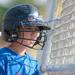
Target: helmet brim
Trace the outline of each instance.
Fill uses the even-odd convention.
[[[39,27],[41,30],[50,30],[51,28],[48,24],[50,23],[47,22],[42,20],[36,19],[32,20],[34,21],[27,21],[29,22],[21,21],[21,25],[26,26],[30,26],[28,27],[33,26]]]
[[[47,26],[37,26],[41,29],[39,30],[50,30],[51,28]]]

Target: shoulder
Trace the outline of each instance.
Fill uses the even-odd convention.
[[[7,57],[5,56],[9,53],[8,52],[7,48],[1,48],[0,51],[0,61],[1,61]]]
[[[9,52],[8,48],[1,48],[0,51],[0,63],[2,61],[6,61],[7,59],[10,55],[10,50]]]
[[[1,48],[0,51],[0,60],[4,57],[6,57],[4,55],[6,52],[5,53],[6,49],[5,48]]]
[[[9,48],[5,47],[3,48],[1,48],[0,51],[0,56],[5,55],[5,56],[11,54],[11,50],[10,52]]]
[[[5,48],[1,48],[0,51],[0,55],[1,55],[7,52],[7,48],[3,47]]]

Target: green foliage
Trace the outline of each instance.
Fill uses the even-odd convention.
[[[3,16],[7,8],[1,7],[0,8],[0,29],[1,31],[1,27]]]
[[[29,3],[33,4],[34,3],[33,0],[16,0],[15,3],[19,4],[24,3],[25,4]]]
[[[39,6],[33,2],[35,1],[33,0],[16,0],[15,3],[18,4],[28,4],[29,3],[34,5],[38,8],[41,15],[44,15],[44,8],[45,10],[44,5],[39,5]]]

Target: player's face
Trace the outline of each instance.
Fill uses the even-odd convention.
[[[22,37],[22,38],[26,38],[27,40],[24,39],[22,39],[23,42],[22,43],[29,46],[32,46],[36,42],[32,40],[36,40],[39,35],[39,33],[38,33],[38,28],[37,27],[23,27],[23,28],[21,28],[21,31],[25,31],[25,32],[20,32],[20,37]],[[29,39],[29,40],[28,40]]]

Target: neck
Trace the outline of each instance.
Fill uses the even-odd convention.
[[[26,49],[27,48],[23,46],[16,42],[15,42],[13,43],[8,47],[12,50],[12,51],[20,55],[21,56],[25,55]]]

